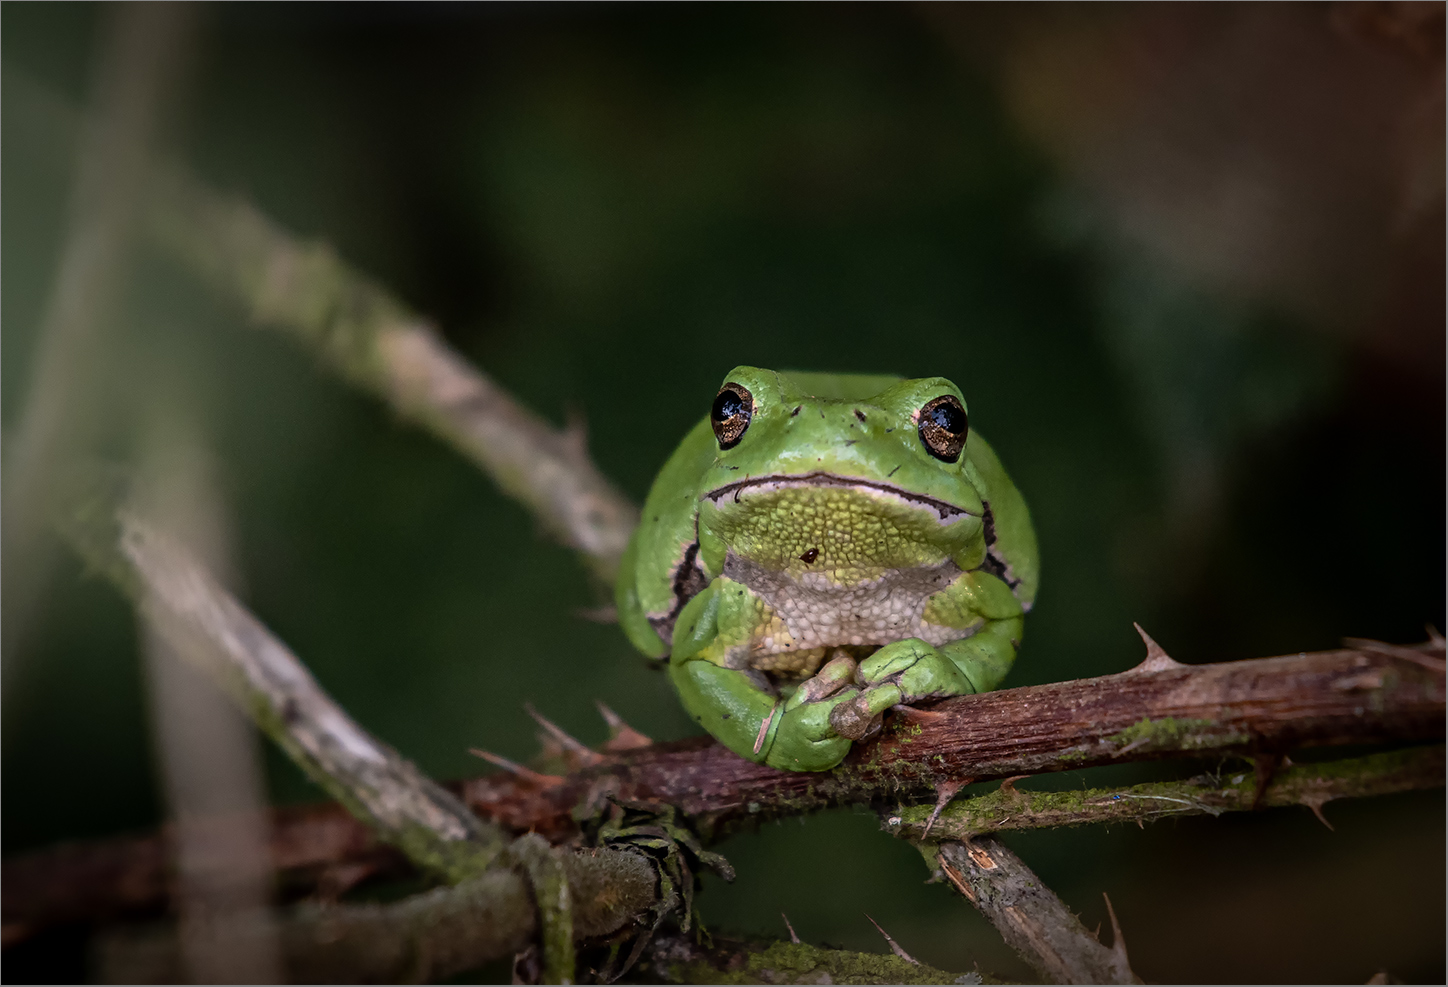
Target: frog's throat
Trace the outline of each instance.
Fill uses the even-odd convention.
[[[815,488],[831,486],[844,488],[865,489],[895,498],[912,508],[926,508],[935,512],[939,522],[944,525],[952,523],[964,516],[979,516],[979,512],[973,511],[885,483],[822,472],[814,472],[803,475],[769,475],[750,478],[725,485],[705,494],[705,498],[717,503],[729,497],[737,504],[743,491],[762,493],[792,488]]]

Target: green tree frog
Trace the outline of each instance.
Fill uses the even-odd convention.
[[[726,377],[707,418],[690,431],[655,480],[624,558],[615,594],[621,625],[633,643],[648,656],[668,659],[669,673],[687,711],[720,742],[745,758],[783,769],[820,772],[838,764],[854,742],[872,735],[888,708],[925,699],[989,691],[1003,679],[1014,659],[1039,580],[1036,541],[1026,504],[988,445],[968,428],[967,403],[948,379],[784,373],[741,365]]]

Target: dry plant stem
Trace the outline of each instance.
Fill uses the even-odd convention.
[[[556,536],[583,555],[602,578],[611,582],[638,516],[635,507],[601,474],[588,456],[581,427],[558,430],[514,400],[506,391],[450,348],[433,327],[374,282],[348,266],[323,242],[301,242],[245,201],[221,196],[176,167],[158,175],[150,215],[151,233],[162,246],[224,294],[240,302],[256,323],[293,334],[350,382],[377,393],[405,417],[423,425],[485,470],[508,494],[521,502]]]
[[[282,953],[291,983],[424,982],[452,976],[508,956],[527,946],[537,934],[537,917],[527,879],[515,870],[495,869],[477,877],[384,906],[300,906],[280,918]],[[622,927],[654,902],[656,878],[652,867],[641,855],[614,853],[564,855],[562,868],[572,895],[574,932],[581,936],[607,936]],[[98,949],[102,977],[109,982],[150,983],[182,982],[179,945],[173,926],[159,925],[105,935]]]
[[[654,939],[635,971],[640,975],[675,983],[720,984],[947,984],[957,982],[959,975],[887,954],[862,953],[816,947],[808,944],[777,942],[737,942],[714,937],[708,948],[686,935],[661,935]]]
[[[984,838],[968,843],[947,842],[939,848],[938,863],[951,884],[973,903],[997,929],[1010,947],[1048,982],[1063,984],[1122,984],[1141,983],[1130,969],[1119,928],[1112,948],[1104,947],[1016,855],[994,839]]]
[[[464,795],[472,807],[510,828],[561,838],[576,830],[574,811],[596,808],[608,794],[624,800],[672,804],[691,816],[706,837],[716,837],[757,820],[885,798],[930,797],[939,786],[965,778],[981,780],[1170,757],[1286,753],[1299,747],[1388,742],[1441,742],[1444,735],[1444,680],[1441,647],[1410,648],[1418,660],[1367,650],[1339,650],[1218,664],[1186,666],[1170,662],[1101,677],[1000,691],[939,702],[924,716],[894,714],[878,740],[856,746],[841,767],[825,773],[792,773],[750,763],[705,738],[610,754],[604,763],[576,771],[546,784],[500,772],[465,784]]]
[[[1255,778],[1250,769],[1178,781],[1143,784],[1121,790],[1099,789],[1054,792],[1029,792],[1004,784],[996,791],[955,802],[938,817],[927,836],[932,840],[966,840],[992,832],[1118,822],[1142,823],[1162,818],[1254,810]],[[1307,806],[1326,824],[1321,806],[1336,799],[1374,796],[1442,787],[1445,769],[1444,747],[1438,746],[1405,749],[1340,761],[1296,766],[1279,771],[1264,791],[1260,807]],[[913,806],[888,815],[885,825],[893,834],[913,840],[924,840],[932,806]]]
[[[309,776],[385,840],[400,847],[417,865],[455,881],[481,872],[505,846],[505,840],[497,828],[478,819],[454,795],[421,774],[411,763],[364,731],[323,691],[299,660],[231,596],[182,548],[145,522],[114,505],[115,499],[102,491],[58,521],[82,555],[131,595],[160,635],[183,656],[199,664],[232,695]]]

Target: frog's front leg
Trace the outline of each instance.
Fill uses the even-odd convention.
[[[838,733],[857,739],[867,735],[878,722],[877,717],[891,706],[932,698],[984,692],[996,688],[1014,661],[1022,630],[1024,610],[1009,586],[995,575],[978,570],[962,573],[951,585],[927,600],[922,617],[924,623],[961,632],[962,637],[936,647],[917,637],[885,645],[860,664],[859,681],[864,691],[847,707],[841,707],[832,718]]]
[[[853,684],[857,670],[854,660],[843,654],[827,663],[786,700],[779,695],[759,671],[738,666],[742,648],[746,650],[764,612],[762,601],[740,584],[721,576],[686,605],[677,622],[669,671],[687,711],[720,742],[747,759],[787,770],[818,771],[836,766],[850,749],[851,741],[836,734],[830,722],[831,710],[859,695]]]

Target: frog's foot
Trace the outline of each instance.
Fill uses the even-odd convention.
[[[916,637],[890,644],[880,649],[859,665],[858,679],[864,690],[848,704],[837,707],[830,721],[839,735],[861,740],[878,730],[884,711],[895,705],[908,704],[929,698],[975,693],[975,688],[956,664],[934,647]]]
[[[771,713],[771,718],[778,717],[780,721],[772,736],[765,762],[771,766],[788,770],[819,771],[834,767],[850,749],[851,739],[838,735],[831,723],[831,714],[834,709],[853,700],[859,694],[854,685],[858,667],[852,658],[840,651],[811,678],[802,683],[788,701]],[[761,731],[761,738],[769,728],[767,724]]]

